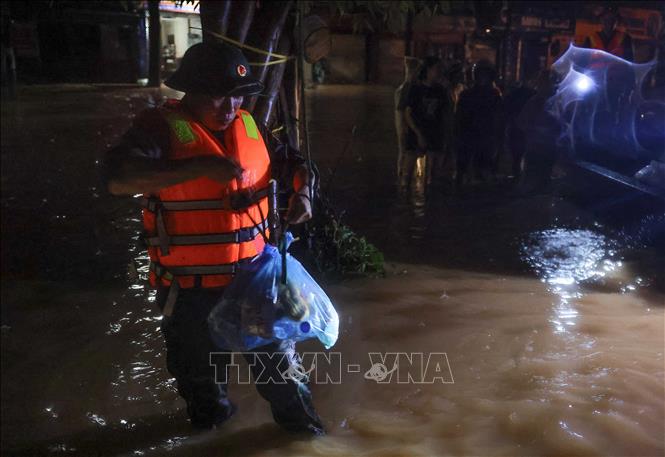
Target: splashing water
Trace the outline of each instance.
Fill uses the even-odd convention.
[[[598,279],[622,266],[621,260],[615,260],[614,243],[602,235],[589,230],[556,228],[539,232],[532,235],[527,243],[521,246],[522,256],[548,286],[551,292],[560,298],[554,305],[553,314],[550,321],[556,333],[564,334],[568,332],[568,328],[575,326],[578,314],[575,303],[580,296],[579,283],[583,281]]]
[[[560,81],[555,94],[548,100],[548,110],[564,127],[564,140],[573,153],[599,149],[620,157],[635,159],[665,159],[665,99],[645,99],[642,89],[647,76],[656,66],[656,58],[644,64],[633,63],[601,50],[579,48],[572,45],[551,67]]]
[[[522,247],[523,257],[537,272],[545,282],[551,285],[571,285],[591,278],[604,276],[606,270],[602,265],[610,265],[615,266],[620,263],[615,262],[612,258],[615,254],[613,248],[613,242],[602,235],[588,230],[558,228],[535,233],[531,237],[530,242]]]

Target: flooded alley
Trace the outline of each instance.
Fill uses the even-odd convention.
[[[425,195],[419,186],[407,197],[396,192],[392,89],[385,86],[322,86],[309,91],[312,154],[321,172],[323,189],[346,223],[382,250],[386,259],[386,277],[322,280],[340,315],[340,337],[331,351],[339,354],[342,365],[340,383],[312,383],[313,398],[329,435],[310,439],[285,435],[271,419],[269,406],[249,384],[231,384],[229,391],[240,412],[216,431],[193,432],[165,364],[159,314],[146,281],[149,257],[138,240],[142,230],[139,206],[131,199],[111,197],[101,187],[98,164],[105,149],[116,143],[136,113],[165,95],[155,90],[85,85],[26,87],[15,102],[2,101],[2,455],[6,455],[413,456],[456,455],[663,455],[665,416],[665,257],[655,228],[664,222],[662,200],[628,201],[636,215],[619,224],[615,216],[621,207],[606,207],[576,198],[565,176],[555,180],[552,192],[519,196],[506,181],[475,186],[461,195],[447,187],[436,195]],[[378,381],[366,375],[373,363],[370,353],[445,354],[445,383]],[[299,343],[299,352],[323,351],[318,341]]]

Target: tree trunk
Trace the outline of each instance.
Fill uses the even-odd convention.
[[[267,79],[265,87],[264,94],[261,98],[253,97],[256,102],[255,107],[251,108],[255,119],[267,126],[270,125],[270,118],[281,87],[284,73],[288,62],[271,66]],[[289,53],[291,49],[291,40],[285,33],[281,38],[277,49],[277,53],[285,55]]]
[[[259,10],[252,25],[251,31],[251,35],[247,41],[250,45],[268,52],[274,52],[278,45],[288,14],[293,2],[289,0],[287,1],[275,1],[264,4],[263,8]],[[253,67],[254,76],[258,78],[261,82],[265,82],[271,66],[261,65]],[[275,59],[268,56],[248,51],[249,61],[264,64],[269,62]],[[244,106],[246,110],[253,111],[257,101],[257,96],[246,99]]]
[[[236,0],[231,3],[231,8],[229,14],[230,19],[228,20],[227,35],[230,38],[243,43],[245,42],[248,32],[253,21],[256,5],[254,0]]]
[[[288,126],[290,135],[289,140],[291,145],[295,148],[299,149],[300,134],[298,124],[299,115],[298,76],[295,61],[290,61],[286,67],[282,82],[282,86],[284,94],[283,99],[284,110],[288,116],[282,121]]]
[[[203,37],[203,42],[213,42],[220,40],[204,31],[209,31],[223,35],[227,34],[228,25],[232,4],[231,0],[200,0],[200,7],[201,26],[204,32]]]
[[[305,46],[304,13],[304,3],[299,3],[298,8],[298,60],[297,58],[298,65],[297,69],[299,94],[298,100],[299,104],[299,112],[298,121],[300,133],[300,150],[306,157],[308,164],[308,168],[311,172],[312,166],[309,145],[307,110],[305,84],[306,80],[305,73]],[[313,188],[310,188],[310,203],[313,203]]]
[[[149,86],[154,87],[159,87],[161,84],[160,70],[161,64],[161,41],[160,37],[161,33],[159,7],[159,1],[155,0],[150,0],[148,3],[149,19]]]
[[[294,118],[292,117],[289,106],[284,85],[279,88],[279,108],[280,110],[278,115],[281,119],[284,127],[282,137],[286,138],[286,142],[292,149],[298,149],[297,126]]]

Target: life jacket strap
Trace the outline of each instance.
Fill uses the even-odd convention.
[[[150,271],[154,272],[158,279],[164,278],[173,282],[176,276],[215,275],[235,274],[238,266],[238,262],[225,264],[205,265],[171,266],[165,267],[155,262],[150,262]]]
[[[162,312],[163,316],[170,316],[173,314],[180,289],[180,286],[176,276],[194,276],[199,279],[203,275],[235,274],[240,262],[227,264],[209,265],[180,266],[167,268],[155,262],[151,262],[149,269],[154,273],[158,280],[163,279],[170,281],[167,297]]]
[[[160,204],[156,210],[156,226],[158,243],[160,248],[161,254],[163,256],[169,255],[170,238],[166,229],[163,213],[163,209]]]
[[[158,208],[162,208],[168,211],[184,211],[207,210],[238,210],[245,209],[257,203],[268,195],[268,187],[253,192],[247,191],[241,191],[231,194],[224,199],[212,200],[161,201],[158,197],[141,197],[139,201],[141,206],[152,212],[156,212]]]
[[[168,291],[167,298],[163,307],[162,312],[163,316],[169,317],[173,314],[175,307],[180,288],[178,281],[173,280],[170,285]]]
[[[190,235],[168,235],[167,245],[166,246],[168,251],[168,246],[184,246],[214,244],[226,244],[233,243],[237,244],[247,242],[253,240],[262,230],[266,230],[268,223],[266,219],[257,226],[243,228],[236,231],[214,234]],[[163,253],[163,238],[159,236],[145,237],[144,240],[147,246],[152,247],[159,246]]]

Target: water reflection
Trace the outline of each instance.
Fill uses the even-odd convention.
[[[99,415],[91,412],[87,412],[86,416],[91,422],[96,424],[100,426],[105,426],[108,424],[107,423],[106,419],[105,419]]]
[[[601,234],[590,230],[578,229],[557,228],[537,232],[531,235],[521,248],[523,258],[537,273],[548,286],[549,291],[558,296],[558,302],[554,304],[553,311],[550,321],[556,333],[562,334],[567,333],[575,326],[579,313],[575,306],[575,301],[581,297],[580,282],[601,278],[621,267],[623,262],[616,260],[616,243]]]
[[[147,287],[149,268],[149,258],[146,250],[141,246],[139,236],[136,232],[131,238],[127,250],[133,257],[127,268],[127,288],[119,300],[124,306],[115,307],[122,314],[109,323],[109,329],[105,335],[120,338],[125,345],[128,340],[132,348],[130,357],[123,364],[114,364],[115,377],[111,382],[113,397],[118,404],[148,400],[158,404],[162,403],[163,394],[173,392],[173,379],[166,377],[162,367],[163,363],[162,350],[163,345],[160,327],[162,316],[154,306],[156,291]],[[140,220],[128,216],[124,221],[128,225],[138,225]],[[123,427],[132,428],[135,424],[129,423],[124,419],[119,422]]]
[[[421,240],[425,239],[428,225],[426,201],[426,171],[425,157],[421,157],[416,160],[414,176],[409,188],[403,191],[401,196],[395,209],[397,213],[404,215],[403,220],[407,222],[406,230],[410,240]]]

